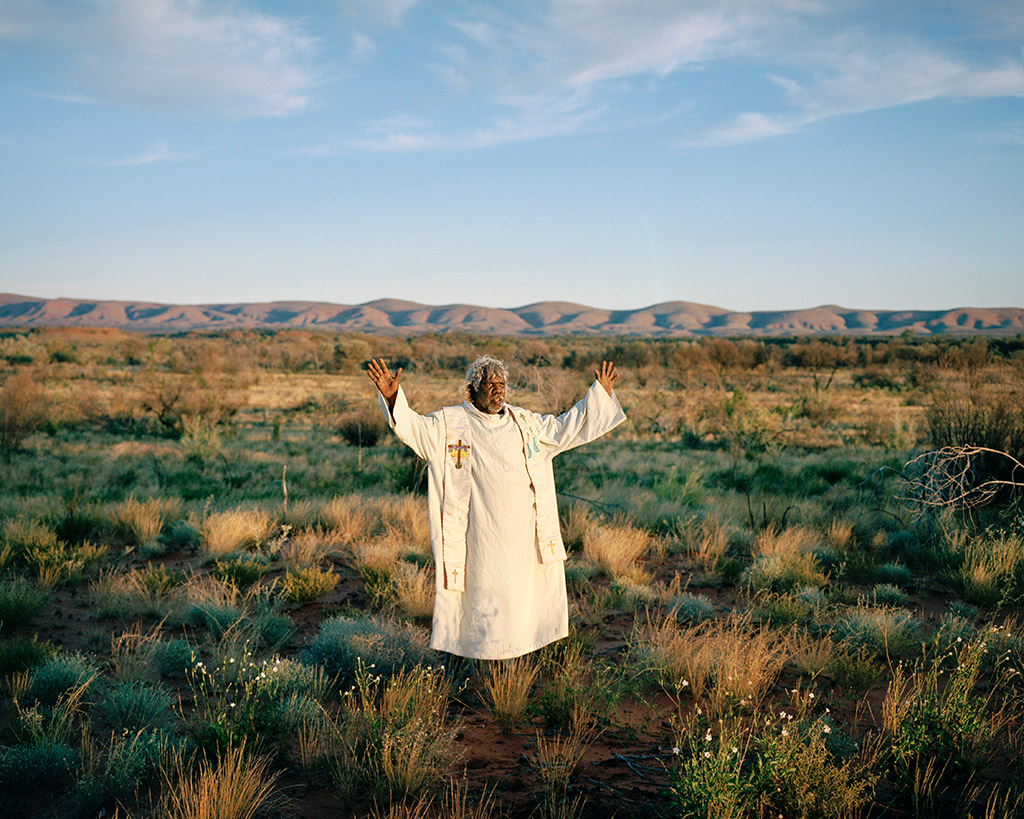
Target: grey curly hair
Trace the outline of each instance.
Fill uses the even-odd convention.
[[[502,360],[486,354],[475,359],[467,370],[464,382],[464,394],[467,399],[471,399],[473,393],[479,390],[482,383],[490,378],[499,377],[507,382],[508,378],[508,368]]]

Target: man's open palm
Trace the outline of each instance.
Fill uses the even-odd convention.
[[[381,394],[392,408],[398,391],[402,369],[400,366],[392,376],[383,358],[375,360],[371,359],[368,365],[368,375],[376,385]]]
[[[601,369],[595,371],[595,375],[597,380],[610,396],[611,395],[613,387],[619,376],[619,374],[613,362],[609,361],[602,361]]]

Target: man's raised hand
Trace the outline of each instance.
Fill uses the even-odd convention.
[[[397,396],[402,368],[398,368],[392,377],[383,357],[376,360],[370,359],[368,366],[368,375],[375,384],[381,394],[387,402],[390,409],[394,408],[395,400]]]
[[[602,361],[601,369],[595,371],[595,375],[597,380],[610,396],[614,385],[620,374],[612,361]]]

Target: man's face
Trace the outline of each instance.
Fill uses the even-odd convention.
[[[506,389],[506,381],[499,377],[492,377],[482,382],[478,390],[472,393],[471,399],[473,404],[478,410],[490,414],[498,414],[503,408],[505,403]]]

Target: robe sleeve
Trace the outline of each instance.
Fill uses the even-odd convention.
[[[541,441],[550,457],[597,439],[624,421],[626,417],[614,393],[610,394],[596,380],[585,396],[575,405],[566,412],[558,416],[546,415],[537,417],[536,421]]]
[[[429,462],[437,459],[443,451],[445,433],[443,420],[437,412],[423,417],[411,409],[401,385],[396,396],[394,411],[390,410],[386,401],[378,391],[378,398],[381,409],[390,427],[399,439],[408,446],[421,458]]]

